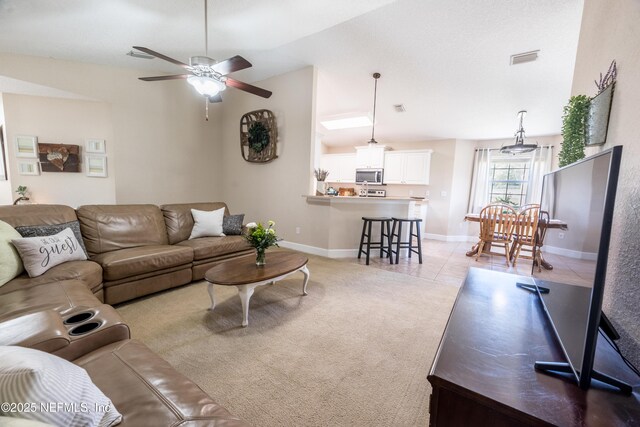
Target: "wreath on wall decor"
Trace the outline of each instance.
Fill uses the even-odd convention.
[[[265,125],[261,122],[254,122],[250,127],[248,133],[249,133],[248,138],[250,148],[258,153],[262,152],[268,145],[270,141],[269,131]]]
[[[249,112],[243,115],[240,122],[240,134],[241,152],[244,160],[254,163],[267,163],[277,158],[277,129],[276,120],[274,114],[269,110],[263,109]]]

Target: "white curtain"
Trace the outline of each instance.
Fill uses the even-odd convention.
[[[551,171],[552,159],[552,146],[546,146],[544,147],[540,147],[532,153],[528,189],[526,199],[526,204],[535,203],[540,203],[542,190],[543,176]]]
[[[489,198],[489,175],[491,168],[491,149],[476,149],[474,161],[471,190],[468,208],[468,212],[473,213],[479,213],[482,208],[488,204]]]

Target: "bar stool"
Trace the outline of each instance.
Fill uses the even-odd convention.
[[[423,219],[417,218],[400,218],[392,217],[393,224],[390,239],[391,239],[390,248],[391,255],[390,257],[390,261],[393,265],[393,256],[395,253],[395,263],[399,263],[399,257],[400,249],[408,249],[408,257],[411,258],[412,252],[417,254],[419,258],[419,263],[422,264],[421,238],[420,233],[420,224]],[[401,241],[403,223],[408,222],[410,227],[409,234],[409,240],[404,242]],[[413,245],[413,237],[417,237],[417,245]],[[416,234],[414,234],[414,223],[416,230]]]
[[[382,258],[384,253],[388,257],[390,257],[391,243],[390,234],[392,218],[386,217],[362,217],[363,225],[359,249],[358,258],[359,260],[364,252],[366,256],[366,265],[369,265],[370,253],[371,249],[380,249],[380,257]],[[376,242],[371,242],[371,237],[372,223],[377,223],[380,222],[380,241]]]

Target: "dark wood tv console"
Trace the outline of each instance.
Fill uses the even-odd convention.
[[[608,386],[595,381],[589,390],[581,390],[574,380],[568,377],[552,376],[535,371],[533,367],[535,360],[564,362],[562,352],[544,312],[537,295],[516,287],[516,282],[531,282],[530,278],[482,269],[471,268],[455,304],[428,377],[433,389],[430,401],[430,426],[521,426],[525,425],[592,426],[640,426],[640,380],[623,362],[600,334],[594,368],[632,384],[634,392],[631,396],[625,396]]]

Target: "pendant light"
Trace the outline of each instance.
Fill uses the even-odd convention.
[[[513,144],[509,145],[505,145],[500,148],[501,153],[510,154],[514,154],[525,153],[533,151],[538,148],[538,144],[525,144],[525,132],[523,126],[523,119],[527,112],[526,110],[518,111],[519,123],[519,127],[515,134],[515,140]]]
[[[377,142],[374,137],[375,133],[375,124],[376,108],[377,86],[377,80],[381,77],[380,73],[375,73],[373,74],[374,82],[374,95],[372,125],[372,136],[370,141],[368,141],[368,144],[377,144]]]

